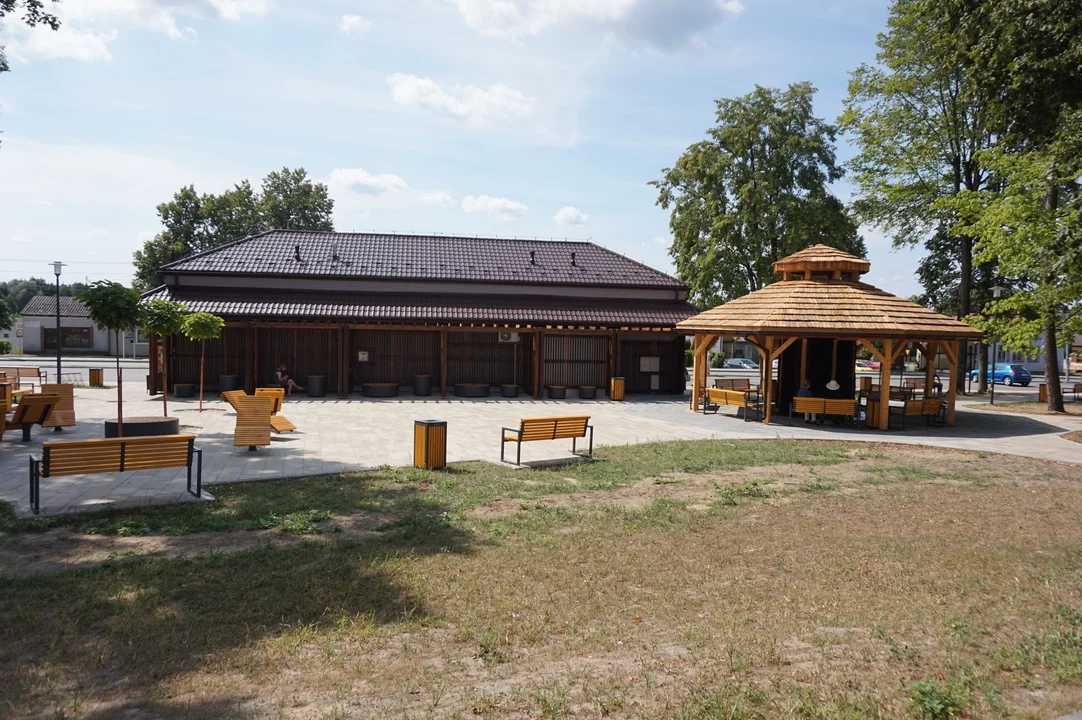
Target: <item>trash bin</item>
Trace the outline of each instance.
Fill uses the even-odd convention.
[[[443,469],[446,465],[447,422],[439,420],[416,420],[415,424],[414,437],[414,466],[427,469]]]
[[[1047,403],[1047,387],[1045,383],[1040,383],[1038,387],[1038,401],[1042,403]]]
[[[237,375],[219,375],[218,382],[219,392],[235,391],[235,390],[239,389],[239,379]]]
[[[432,392],[432,376],[427,374],[419,374],[413,376],[413,394],[416,396],[430,396]]]
[[[89,387],[104,387],[103,368],[89,368]]]
[[[323,397],[326,393],[326,375],[310,375],[306,377],[306,392],[309,397]]]
[[[625,378],[621,377],[612,377],[610,381],[610,389],[609,394],[610,400],[619,401],[623,401],[625,394]]]
[[[547,386],[548,398],[551,399],[566,399],[566,386],[554,386]]]

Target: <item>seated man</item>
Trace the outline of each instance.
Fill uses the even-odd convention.
[[[287,373],[287,366],[283,363],[278,366],[276,374],[276,379],[279,386],[286,390],[286,395],[291,395],[293,388],[304,392],[304,388],[298,385]]]
[[[805,379],[796,394],[799,397],[814,397],[810,387],[810,380]],[[804,418],[806,423],[817,423],[817,413],[804,413]]]

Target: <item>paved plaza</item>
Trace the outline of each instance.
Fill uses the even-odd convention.
[[[383,400],[296,397],[287,400],[283,414],[297,425],[297,432],[272,435],[272,445],[253,452],[232,445],[235,414],[212,393],[199,413],[196,400],[170,400],[169,414],[180,419],[183,431],[198,434],[197,446],[203,449],[203,484],[286,478],[411,464],[413,422],[424,418],[448,421],[448,461],[500,461],[500,427],[517,425],[520,418],[589,413],[595,428],[595,445],[616,445],[678,439],[749,439],[780,438],[893,442],[1003,453],[1082,464],[1082,445],[1060,438],[1064,432],[1082,430],[1082,417],[1039,417],[966,409],[962,398],[955,428],[928,427],[919,419],[905,431],[884,432],[826,425],[812,426],[782,418],[768,426],[739,419],[723,409],[717,416],[690,413],[686,396],[632,397],[627,402],[490,398],[482,400],[401,397]],[[120,507],[188,501],[185,469],[43,479],[41,489],[42,514],[59,514],[97,509],[109,505]],[[20,518],[28,516],[28,455],[40,453],[42,440],[102,438],[102,421],[116,417],[116,389],[76,389],[77,426],[58,433],[35,427],[32,442],[23,444],[15,432],[6,434],[0,444],[0,500],[11,502]],[[142,382],[125,382],[125,416],[161,415],[161,399],[147,397]],[[570,457],[567,441],[524,443],[523,463],[540,463]]]

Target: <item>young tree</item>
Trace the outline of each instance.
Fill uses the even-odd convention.
[[[95,325],[113,333],[120,348],[120,333],[138,327],[140,319],[140,307],[139,296],[135,291],[115,282],[102,280],[91,284],[79,297],[86,307]],[[123,437],[123,380],[119,352],[116,359],[118,405],[117,412],[118,436]]]
[[[991,274],[973,266],[973,237],[945,232],[956,220],[947,209],[931,212],[937,200],[966,190],[975,192],[987,188],[988,176],[977,161],[977,155],[995,144],[998,124],[987,91],[968,69],[965,50],[959,41],[961,20],[952,11],[951,0],[893,0],[886,32],[879,35],[876,65],[861,65],[851,75],[846,108],[839,120],[841,128],[854,139],[859,152],[847,163],[858,190],[853,209],[860,221],[891,233],[895,246],[911,246],[923,243],[928,253],[918,272],[926,295],[935,297],[942,311],[949,304],[959,317],[968,316],[974,307],[980,308],[990,286],[979,284]],[[980,353],[980,389],[985,390],[985,353]],[[948,304],[944,286],[955,288],[957,300]],[[959,363],[959,378],[967,370]]]
[[[190,340],[200,342],[199,403],[199,412],[202,408],[204,382],[205,341],[219,338],[224,325],[224,320],[217,316],[203,312],[197,312],[185,316],[182,323],[181,333]]]
[[[999,147],[981,156],[983,166],[1000,178],[1004,186],[1001,192],[966,192],[940,202],[960,218],[958,232],[969,233],[978,238],[976,249],[979,258],[997,259],[1004,275],[1027,279],[1016,292],[990,305],[976,323],[1001,340],[1008,349],[1031,356],[1035,354],[1033,338],[1043,337],[1049,411],[1064,412],[1063,399],[1059,381],[1057,330],[1072,333],[1082,331],[1082,234],[1078,232],[1080,190],[1078,169],[1067,175],[1058,174],[1051,153],[1036,152],[1011,153]],[[1065,202],[1053,205],[1046,202],[1049,184],[1055,187]]]
[[[184,321],[185,306],[181,303],[161,298],[154,298],[143,303],[141,315],[142,325],[146,331],[164,339],[180,332]],[[162,387],[163,417],[168,416],[167,404],[168,390],[168,376],[167,367],[163,366],[162,373]],[[157,358],[149,358],[153,368],[153,363],[157,362]]]
[[[303,168],[292,170],[285,169],[269,173],[263,181],[261,193],[255,193],[247,179],[222,194],[198,194],[192,185],[180,189],[170,201],[159,205],[157,211],[164,229],[134,253],[135,286],[143,292],[161,284],[160,266],[194,253],[208,250],[266,229],[285,228],[308,230],[332,230],[333,202],[325,185],[311,182]]]
[[[659,190],[657,204],[671,211],[670,226],[674,239],[670,252],[676,263],[678,275],[690,285],[693,300],[711,306],[761,288],[773,279],[772,263],[811,244],[824,243],[862,256],[867,251],[842,203],[830,193],[827,185],[843,176],[835,160],[836,129],[813,115],[812,105],[815,89],[807,82],[794,84],[784,91],[759,87],[742,98],[717,100],[717,126],[708,131],[708,138],[689,147],[672,168],[665,168],[661,179],[650,183]]]

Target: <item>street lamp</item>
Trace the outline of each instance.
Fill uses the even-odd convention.
[[[62,380],[61,373],[61,322],[60,299],[60,279],[64,263],[57,261],[53,263],[53,269],[56,280],[56,299],[55,303],[56,321],[56,332],[55,336],[56,348],[56,378],[55,382],[59,384]]]
[[[994,405],[994,400],[996,380],[995,373],[995,365],[997,357],[996,347],[997,343],[994,338],[991,348],[992,352],[992,361],[989,370],[991,378],[990,397],[990,405]],[[1001,286],[996,285],[991,288],[994,300],[998,301],[1003,290]],[[994,304],[993,311],[993,326],[995,325],[998,313],[996,306]]]

